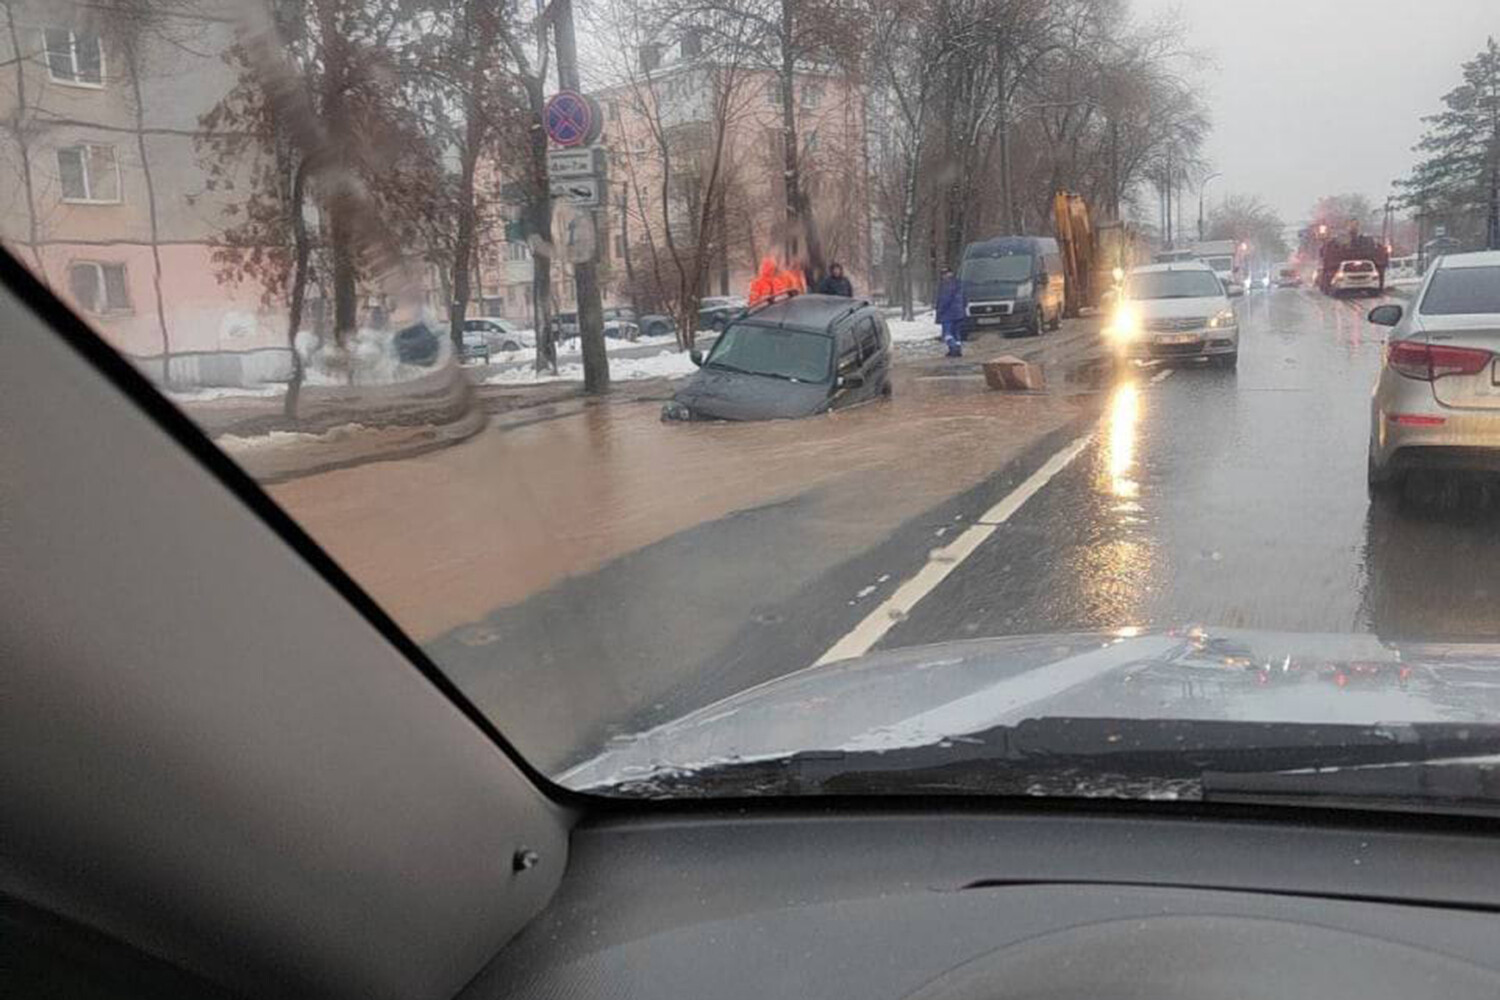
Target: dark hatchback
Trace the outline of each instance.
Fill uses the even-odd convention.
[[[891,342],[884,318],[869,302],[833,296],[802,295],[771,301],[736,318],[718,338],[700,368],[663,408],[663,420],[756,420],[798,418],[890,395]]]

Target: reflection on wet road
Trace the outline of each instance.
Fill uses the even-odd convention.
[[[1495,638],[1500,635],[1500,530],[1489,494],[1410,496],[1398,506],[1370,508],[1363,485],[1369,390],[1380,361],[1383,337],[1363,320],[1371,301],[1334,301],[1310,291],[1282,290],[1241,300],[1242,346],[1238,373],[1186,365],[1149,378],[1139,371],[1115,387],[1090,455],[1057,479],[885,638],[886,648],[975,636],[1076,630],[1100,627],[1200,624],[1294,631],[1372,632],[1391,638]]]

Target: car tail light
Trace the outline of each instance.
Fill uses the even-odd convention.
[[[1428,381],[1454,374],[1472,375],[1481,372],[1493,359],[1492,353],[1486,350],[1432,345],[1411,341],[1392,341],[1388,347],[1387,364],[1394,370],[1406,377]]]

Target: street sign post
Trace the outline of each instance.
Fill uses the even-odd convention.
[[[597,208],[602,202],[603,181],[597,177],[553,178],[549,184],[551,197],[573,208]]]

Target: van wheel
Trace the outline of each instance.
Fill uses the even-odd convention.
[[[1060,329],[1063,316],[1063,309],[1059,307],[1047,328],[1050,331],[1054,332]]]
[[[1030,320],[1026,329],[1027,336],[1032,337],[1037,337],[1041,335],[1043,331],[1043,324],[1040,312],[1035,312]]]

